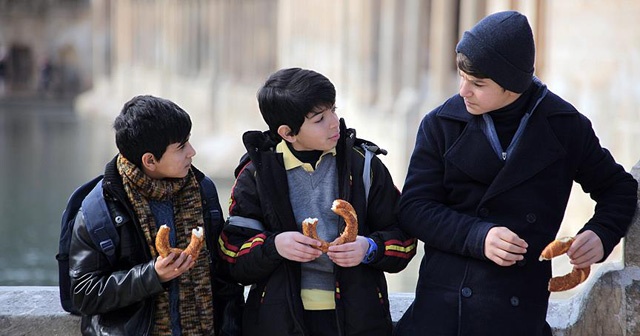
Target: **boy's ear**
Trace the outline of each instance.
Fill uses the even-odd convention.
[[[156,166],[157,161],[154,156],[154,155],[148,152],[144,154],[143,153],[142,159],[141,161],[144,168],[151,171],[154,171]]]
[[[292,143],[296,141],[296,137],[290,127],[286,125],[282,125],[278,127],[277,132],[282,138],[290,143]]]

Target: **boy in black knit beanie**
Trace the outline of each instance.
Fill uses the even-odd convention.
[[[395,335],[512,335],[551,336],[551,330],[546,320],[551,262],[538,260],[543,248],[555,238],[561,224],[574,180],[597,202],[593,216],[576,234],[573,244],[567,253],[574,268],[584,269],[604,260],[625,234],[635,210],[637,183],[599,143],[589,120],[570,104],[553,93],[534,74],[535,49],[532,31],[525,16],[513,10],[489,15],[464,34],[456,48],[460,81],[459,92],[424,117],[419,129],[400,203],[400,227],[424,242],[425,254],[420,271],[415,300],[396,326]]]

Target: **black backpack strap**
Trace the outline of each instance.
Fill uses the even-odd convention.
[[[214,183],[209,177],[205,176],[200,183],[202,192],[203,204],[203,210],[205,210],[205,219],[209,218],[212,222],[212,227],[219,226],[221,231],[222,214],[219,208],[219,201],[216,188]],[[219,232],[215,232],[212,234],[219,234]]]
[[[106,202],[103,193],[102,183],[100,181],[85,198],[82,202],[82,207],[86,227],[92,240],[96,246],[98,246],[107,257],[111,265],[114,265],[116,261],[116,247],[119,243],[119,235],[114,224]]]

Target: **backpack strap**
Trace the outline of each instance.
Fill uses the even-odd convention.
[[[371,163],[372,159],[375,155],[380,154],[386,155],[387,151],[378,147],[377,145],[371,143],[363,142],[359,145],[364,149],[365,160],[364,158],[363,176],[363,180],[365,191],[365,199],[368,204],[369,193],[371,186]]]
[[[99,181],[96,185],[83,200],[81,208],[85,210],[83,213],[87,230],[94,244],[99,247],[107,257],[111,265],[114,265],[116,260],[116,247],[119,243],[119,236],[112,219],[103,194],[102,181]]]
[[[371,185],[371,161],[374,155],[373,151],[369,149],[370,146],[364,143],[360,146],[364,149],[365,158],[364,162],[363,175],[363,180],[365,191],[365,198],[368,204],[369,193]]]
[[[217,192],[214,182],[207,176],[205,176],[200,183],[201,187],[204,204],[202,209],[208,212],[204,215],[209,217],[214,225],[216,224],[216,220],[220,221],[222,217],[220,211],[217,206],[219,203]]]
[[[222,230],[222,216],[221,209],[219,209],[219,201],[216,188],[214,182],[206,175],[200,182],[200,186],[203,208],[203,212],[205,223],[204,229],[205,231],[205,244],[210,251],[216,251],[217,238],[220,234]],[[215,262],[214,260],[210,260],[211,264]]]

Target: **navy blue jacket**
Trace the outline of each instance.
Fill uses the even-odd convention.
[[[421,265],[415,300],[398,325],[397,335],[551,335],[546,316],[549,294],[547,287],[551,274],[551,263],[537,261],[542,249],[555,238],[561,224],[574,180],[597,202],[594,215],[581,230],[592,230],[602,239],[606,257],[625,234],[635,210],[637,183],[613,158],[607,150],[601,147],[589,120],[571,105],[547,89],[536,79],[535,96],[531,104],[538,103],[516,148],[503,163],[482,131],[482,117],[467,112],[462,98],[457,94],[425,116],[420,125],[401,200],[400,226],[407,232],[425,243],[425,254]],[[527,242],[528,248],[524,261],[510,267],[498,266],[484,256],[484,243],[487,232],[494,226],[505,226]]]

